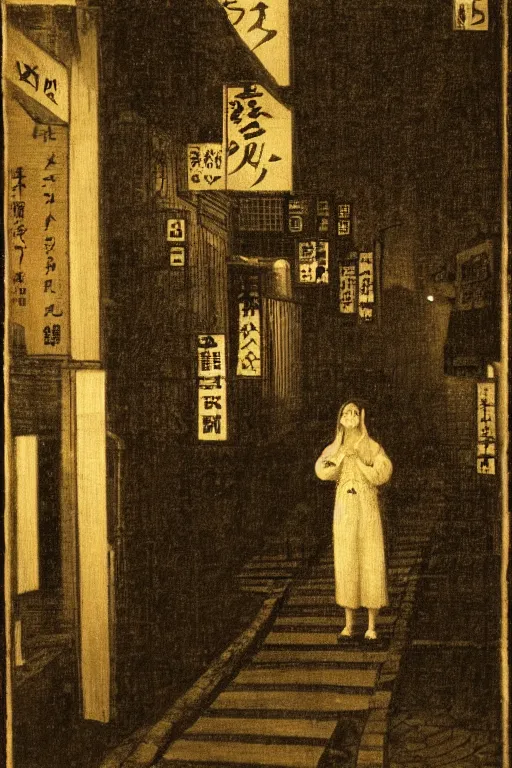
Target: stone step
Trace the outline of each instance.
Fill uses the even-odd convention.
[[[376,682],[376,669],[330,669],[320,668],[316,669],[306,666],[290,668],[249,668],[239,673],[237,677],[233,680],[232,685],[293,685],[368,688],[372,689]]]
[[[281,615],[275,621],[273,626],[277,627],[288,626],[323,626],[336,627],[344,623],[343,615],[337,616],[327,616],[323,615],[319,616]],[[396,620],[396,614],[387,616],[378,616],[376,621],[377,629],[380,627],[387,627],[394,624]],[[355,616],[355,622],[356,626],[365,624],[367,620],[366,610],[364,613],[358,611]]]
[[[360,711],[369,709],[369,695],[357,693],[340,693],[334,690],[330,691],[319,690],[314,692],[298,690],[281,691],[267,690],[242,691],[230,690],[221,692],[210,708],[213,711],[225,709],[240,711],[244,710],[271,711],[281,710],[291,712],[311,713],[313,717],[314,713],[327,712]]]
[[[317,766],[324,750],[323,746],[317,747],[302,745],[251,744],[228,741],[193,741],[181,739],[173,744],[164,755],[163,766],[185,761],[189,767],[190,763],[211,764],[217,766],[224,763],[230,764],[260,766],[279,766],[283,768],[313,768]]]
[[[269,568],[276,569],[295,569],[300,563],[300,561],[294,560],[289,560],[285,561],[266,561],[250,562],[245,565],[242,572],[264,570]]]
[[[252,660],[252,664],[288,664],[317,663],[336,664],[375,664],[384,663],[388,654],[384,651],[374,651],[363,649],[343,649],[337,643],[336,645],[319,649],[302,649],[290,648],[271,650],[264,649],[258,652]]]
[[[193,735],[247,735],[311,739],[321,739],[328,740],[331,736],[336,723],[331,719],[324,720],[305,717],[300,719],[276,718],[213,717],[202,717],[185,732],[184,736]]]

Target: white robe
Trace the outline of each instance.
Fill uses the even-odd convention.
[[[377,486],[387,483],[392,473],[392,464],[380,445],[366,435],[356,446],[365,457],[365,462],[355,457],[346,457],[341,460],[323,455],[316,461],[315,472],[321,480],[337,481],[333,526],[333,536],[336,601],[340,606],[355,609],[361,606],[378,609],[388,604],[384,540],[382,522],[378,503]],[[326,461],[336,461],[336,466],[326,465]]]

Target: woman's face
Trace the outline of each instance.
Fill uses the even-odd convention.
[[[349,403],[344,408],[340,420],[340,424],[346,429],[353,429],[358,427],[360,423],[360,410],[355,404]]]

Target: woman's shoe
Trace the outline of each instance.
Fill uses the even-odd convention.
[[[372,641],[376,641],[377,639],[377,634],[375,630],[368,630],[365,632],[364,639],[367,640]]]
[[[352,631],[345,627],[339,634],[337,637],[337,641],[340,642],[344,642],[348,640],[352,639]]]

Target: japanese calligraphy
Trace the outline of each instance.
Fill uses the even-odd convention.
[[[299,283],[312,284],[328,283],[329,279],[328,248],[328,241],[307,241],[299,243]]]
[[[23,93],[24,97],[30,99],[29,105],[37,104],[44,109],[37,109],[38,114],[43,115],[46,122],[58,122],[62,124],[67,124],[69,119],[69,73],[65,66],[55,59],[21,32],[18,28],[8,23],[6,29],[7,33],[5,37],[6,47],[4,75],[11,82],[17,91]]]
[[[57,124],[36,123],[22,107],[14,103],[9,105],[7,116],[9,130],[11,163],[7,176],[8,205],[7,209],[8,219],[9,297],[12,322],[23,327],[25,346],[28,355],[66,355],[69,347],[68,220],[68,127]],[[44,89],[44,75],[39,82],[39,90]],[[45,71],[40,66],[36,73]],[[20,61],[30,62],[24,56]]]
[[[220,4],[224,9],[231,24],[245,44],[256,55],[267,70],[275,79],[279,85],[286,86],[290,84],[289,61],[289,0],[230,0],[219,0]]]
[[[12,302],[19,307],[26,307],[28,297],[26,279],[26,273],[22,268],[27,247],[26,237],[28,230],[26,224],[25,210],[26,202],[23,198],[26,190],[26,175],[23,167],[16,167],[10,172],[11,186],[11,202],[10,209],[11,231],[11,240],[15,271],[12,280]]]
[[[372,252],[367,252],[359,254],[358,287],[358,294],[359,316],[360,320],[366,322],[373,320],[373,311],[375,302],[374,281],[374,256]]]
[[[453,26],[455,30],[478,31],[487,31],[489,22],[488,0],[453,0]]]
[[[202,334],[198,338],[198,440],[227,440],[226,379],[225,335],[216,334]]]
[[[183,242],[186,238],[185,223],[184,219],[173,218],[167,220],[167,242]]]
[[[226,189],[236,191],[287,191],[291,189],[292,179],[292,155],[291,112],[259,85],[247,83],[238,87],[225,87],[225,115],[224,150],[227,164]]]
[[[351,315],[355,314],[357,306],[357,265],[353,263],[340,264],[339,310],[342,314]]]
[[[490,381],[477,384],[477,472],[481,474],[495,475],[496,471],[496,423],[495,400],[496,394],[494,381]]]
[[[188,189],[197,191],[215,189],[225,189],[225,165],[222,144],[217,143],[188,144],[187,153],[188,183]]]
[[[243,286],[238,296],[239,316],[238,337],[238,353],[237,376],[261,376],[261,318],[259,286],[256,278],[250,278]]]
[[[351,205],[347,203],[342,203],[337,205],[337,232],[338,236],[346,236],[351,234]]]

